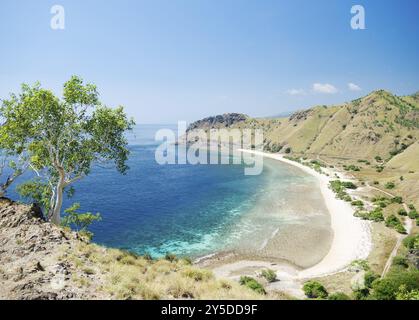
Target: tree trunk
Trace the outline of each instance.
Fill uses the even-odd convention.
[[[55,201],[51,217],[51,222],[57,225],[61,225],[61,210],[63,202],[64,181],[64,175],[60,173],[60,177],[57,186],[56,190]]]

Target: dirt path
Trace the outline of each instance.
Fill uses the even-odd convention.
[[[406,230],[406,234],[398,234],[398,238],[396,244],[387,260],[382,273],[381,278],[384,278],[386,274],[387,274],[391,267],[393,259],[397,256],[397,253],[404,239],[410,234],[412,227],[412,223],[411,219],[407,218],[406,218],[404,222],[404,226]],[[391,197],[395,197],[394,195],[384,190],[371,186],[367,183],[367,186],[371,188],[387,195]],[[407,213],[408,212],[409,212],[408,206],[404,203],[402,204]]]

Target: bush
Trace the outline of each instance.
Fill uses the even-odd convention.
[[[378,300],[395,300],[397,296],[397,293],[403,285],[408,292],[419,289],[419,270],[403,271],[397,270],[389,273],[384,279],[380,280],[374,282],[373,287],[373,292],[372,297]]]
[[[394,229],[400,233],[405,233],[406,231],[400,220],[394,215],[389,215],[391,216],[388,216],[385,222],[386,226]]]
[[[328,297],[328,293],[324,286],[318,282],[314,281],[309,281],[304,284],[303,289],[305,294],[308,298],[317,299],[324,299]]]
[[[364,283],[367,288],[372,288],[373,282],[378,279],[379,279],[379,275],[378,275],[371,271],[367,271],[364,276]]]
[[[396,186],[394,182],[388,182],[385,184],[385,188],[388,189],[394,189]]]
[[[278,279],[277,278],[276,272],[270,269],[264,269],[266,270],[262,270],[261,275],[269,282],[274,282]]]
[[[266,292],[263,286],[258,282],[254,279],[250,277],[246,276],[242,276],[241,278],[240,276],[240,284],[247,287],[252,290],[260,294],[266,295]]]
[[[355,200],[351,202],[351,205],[359,207],[363,207],[364,205],[363,201],[359,200]]]
[[[409,267],[408,260],[405,258],[400,256],[396,256],[395,258],[394,256],[392,263],[393,261],[393,266],[398,266],[403,268],[407,268]]]
[[[419,234],[415,234],[417,235],[411,235],[407,237],[403,240],[403,244],[407,249],[411,250],[415,250],[419,249]]]
[[[409,218],[414,219],[415,219],[419,218],[419,213],[415,210],[411,210],[408,214]]]
[[[391,200],[392,203],[402,204],[403,200],[403,198],[399,196],[397,196],[393,198]]]
[[[203,281],[211,279],[213,276],[213,275],[210,271],[189,267],[182,271],[182,274],[186,277],[190,278],[198,282],[199,281]]]
[[[340,292],[335,292],[337,293],[333,293],[328,296],[328,300],[351,300],[349,296],[344,293]]]
[[[173,262],[177,261],[177,258],[175,254],[170,253],[166,253],[165,258],[167,260],[171,262]]]
[[[367,288],[363,289],[361,289],[355,290],[353,292],[353,296],[355,300],[365,300],[369,297],[370,293],[370,290]]]
[[[401,209],[398,211],[398,215],[402,216],[406,216],[409,214],[405,211],[407,210]]]
[[[384,218],[382,210],[379,208],[377,208],[375,209],[369,213],[369,217],[368,219],[375,222],[379,222],[384,221]]]

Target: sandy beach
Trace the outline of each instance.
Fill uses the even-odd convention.
[[[336,198],[334,193],[328,186],[331,178],[316,171],[302,164],[286,159],[283,155],[277,154],[271,154],[258,151],[248,150],[240,150],[243,152],[283,162],[298,168],[311,175],[317,178],[318,183],[328,211],[330,215],[330,226],[333,233],[332,241],[330,249],[321,261],[310,267],[303,269],[297,269],[287,264],[282,264],[275,262],[240,259],[222,262],[213,269],[215,274],[221,277],[225,277],[236,278],[242,272],[253,272],[268,267],[276,271],[280,279],[285,280],[277,284],[286,286],[289,288],[294,288],[296,293],[299,290],[298,285],[295,281],[333,274],[342,271],[353,261],[357,259],[366,259],[372,248],[372,244],[370,227],[370,223],[357,218],[353,216],[354,210],[350,204]]]

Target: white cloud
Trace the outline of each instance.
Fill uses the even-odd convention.
[[[353,83],[348,83],[348,89],[351,91],[360,91],[362,90],[361,87],[360,87],[357,85]]]
[[[302,89],[289,89],[291,90],[287,90],[287,94],[294,96],[300,95],[304,95],[306,94],[304,90]]]
[[[312,87],[313,92],[319,93],[330,94],[334,94],[338,92],[337,88],[330,84],[328,84],[314,83]]]

